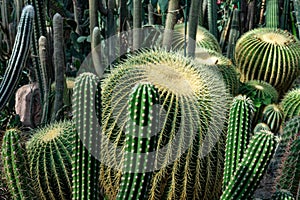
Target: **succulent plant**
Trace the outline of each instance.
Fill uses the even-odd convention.
[[[18,82],[20,78],[26,62],[29,51],[32,30],[33,28],[33,24],[34,10],[32,6],[29,5],[24,7],[19,24],[18,25],[18,29],[16,37],[11,56],[8,62],[8,65],[5,71],[4,75],[0,84],[0,110],[2,110],[13,94],[17,86]]]
[[[265,107],[262,114],[262,122],[267,124],[270,128],[271,132],[275,133],[276,135],[279,131],[281,126],[284,119],[284,113],[280,105],[276,104],[270,104]]]
[[[214,35],[211,34],[208,30],[201,26],[198,26],[197,28],[196,39],[196,49],[199,48],[203,48],[215,51],[221,53],[221,50],[218,42]],[[179,25],[175,25],[174,30],[172,42],[172,48],[177,50],[181,50],[184,49],[184,44],[185,44],[184,40],[185,28],[184,24],[177,24]]]
[[[250,31],[241,36],[236,45],[235,52],[235,60],[237,68],[241,75],[241,81],[244,82],[251,80],[261,80],[267,82],[273,86],[281,95],[288,90],[294,80],[299,74],[300,50],[300,41],[288,32],[279,29],[267,28],[258,28]]]
[[[279,27],[279,11],[278,0],[268,0],[266,6],[266,20],[265,18],[266,23],[266,27],[271,28],[275,28],[275,29]]]
[[[227,186],[236,170],[243,157],[250,139],[252,133],[251,129],[252,125],[252,120],[254,112],[254,108],[251,99],[245,96],[240,95],[235,97],[232,104],[230,109],[228,126],[227,135],[225,157],[225,162],[223,180],[223,190]]]
[[[285,95],[280,104],[282,107],[283,111],[285,115],[286,120],[293,118],[295,116],[299,116],[300,114],[300,88],[296,89],[294,89],[290,91]]]
[[[271,131],[268,125],[264,123],[259,123],[254,127],[253,132],[254,134],[261,131],[262,130]]]
[[[29,168],[31,179],[33,180],[34,188],[39,199],[70,199],[72,192],[72,172],[71,159],[72,145],[76,131],[72,122],[66,121],[67,122],[62,122],[51,124],[46,127],[40,129],[34,130],[31,138],[26,144],[26,149],[28,156]]]
[[[35,196],[34,191],[32,187],[32,181],[29,174],[26,153],[25,149],[21,143],[21,131],[14,129],[10,129],[5,132],[2,145],[1,154],[3,164],[5,177],[7,181],[7,183],[11,196],[14,200],[23,199],[36,199]]]
[[[278,190],[272,195],[271,200],[295,200],[295,199],[291,193],[287,190]]]
[[[82,73],[76,78],[73,99],[73,106],[72,106],[77,133],[74,140],[72,152],[72,200],[95,200],[100,199],[99,175],[100,163],[95,154],[98,152],[98,146],[93,144],[99,144],[99,136],[97,130],[98,121],[97,120],[95,106],[96,92],[101,80],[95,75],[91,73]]]
[[[241,162],[239,164],[233,176],[232,176],[221,197],[221,200],[248,199],[251,197],[258,185],[272,158],[277,143],[275,137],[271,132],[267,131],[261,131],[254,134],[249,144]]]
[[[118,65],[105,79],[101,88],[102,114],[102,125],[101,157],[105,162],[101,164],[100,181],[105,193],[109,199],[115,199],[119,190],[122,175],[122,171],[126,134],[125,128],[127,123],[128,97],[135,85],[142,82],[149,82],[157,89],[159,96],[159,103],[157,107],[159,114],[158,118],[159,126],[157,136],[157,151],[152,152],[156,157],[153,168],[154,172],[149,187],[148,199],[217,199],[221,191],[221,186],[224,145],[222,128],[228,105],[228,96],[224,84],[219,78],[218,73],[206,66],[194,66],[192,61],[176,53],[170,53],[162,50],[148,51],[143,50]],[[205,152],[203,148],[207,148]]]

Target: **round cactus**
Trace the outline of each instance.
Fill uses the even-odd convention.
[[[275,133],[276,134],[279,132],[280,128],[281,125],[284,119],[284,114],[282,108],[277,104],[271,104],[267,106],[266,106],[263,111],[262,116],[262,122],[266,123],[270,128],[271,132]]]
[[[295,116],[299,116],[300,114],[300,88],[289,91],[286,95],[285,95],[281,102],[281,105],[283,109],[285,116],[287,120],[294,117]]]
[[[71,178],[72,174],[71,158],[72,144],[76,133],[75,128],[72,122],[62,122],[58,123],[52,124],[44,128],[35,130],[32,137],[26,144],[26,148],[28,155],[30,174],[34,184],[34,187],[40,199],[71,199],[72,189],[72,182]]]
[[[225,86],[221,80],[218,73],[206,66],[194,66],[192,61],[178,54],[158,50],[156,51],[143,51],[123,62],[104,80],[102,87],[102,132],[110,142],[102,139],[101,156],[105,162],[101,165],[100,181],[109,199],[115,199],[118,192],[121,179],[125,144],[125,128],[127,124],[128,98],[134,86],[142,82],[149,82],[156,88],[159,98],[159,103],[155,105],[159,112],[159,124],[158,133],[153,135],[157,142],[154,165],[153,169],[147,169],[154,173],[150,181],[148,199],[187,199],[191,198],[200,199],[219,198],[221,190],[222,169],[224,146],[222,139],[224,124],[229,102]],[[202,150],[205,147],[207,151]]]
[[[264,123],[258,123],[253,130],[254,134],[258,132],[263,130],[267,131],[271,131],[268,125]]]
[[[295,78],[299,75],[300,53],[300,41],[288,32],[279,29],[267,28],[258,28],[248,32],[241,36],[236,45],[235,52],[235,59],[237,68],[241,75],[241,81],[244,82],[251,80],[262,80],[270,84],[277,89],[278,92],[282,95],[291,85]]]
[[[221,49],[217,40],[208,30],[203,27],[199,26],[198,25],[196,36],[196,46],[199,48],[203,48],[213,50],[217,52],[221,53]],[[172,45],[173,49],[180,50],[184,48],[184,38],[185,28],[184,24],[177,24],[179,25],[175,25],[174,29],[173,40]]]

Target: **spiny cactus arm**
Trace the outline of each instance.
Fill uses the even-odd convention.
[[[95,75],[91,73],[82,73],[76,78],[73,96],[73,110],[77,133],[72,145],[72,200],[89,200],[91,199],[96,200],[100,198],[100,189],[98,185],[99,177],[99,161],[94,156],[98,151],[99,140],[97,129],[97,120],[95,106],[96,101],[95,98],[97,87],[99,87],[100,79]]]
[[[265,22],[266,20],[266,27],[270,28],[274,28],[274,29],[279,27],[279,11],[278,0],[267,0],[266,7],[266,17]],[[284,10],[284,12],[288,12],[286,11]],[[287,0],[286,2],[288,2]]]
[[[155,134],[158,117],[154,107],[158,102],[158,93],[154,86],[148,83],[140,83],[135,87],[133,92],[130,96],[129,103],[129,113],[128,122],[126,130],[124,165],[123,164],[124,169],[121,180],[120,187],[117,197],[117,200],[132,199],[146,199],[148,195],[148,186],[150,182],[152,173],[149,169],[151,170],[151,164],[153,166],[154,156],[148,156],[155,148],[156,143],[155,140]]]
[[[9,60],[8,65],[3,78],[0,84],[0,110],[2,110],[13,94],[17,86],[18,81],[20,78],[22,71],[25,66],[25,64],[29,51],[31,36],[33,25],[34,10],[32,6],[27,6],[23,9],[20,22],[18,26],[18,29],[16,37],[11,56]]]
[[[225,163],[223,181],[223,190],[228,185],[244,155],[248,144],[251,132],[252,120],[254,110],[253,105],[251,99],[245,96],[240,95],[235,97],[231,106],[229,117],[226,146],[225,155]]]
[[[277,143],[275,136],[271,132],[265,131],[261,131],[253,135],[246,151],[241,162],[235,172],[222,195],[221,200],[247,199],[251,197],[254,191],[257,187],[272,157]]]
[[[15,129],[11,129],[6,131],[3,139],[2,150],[1,152],[2,156],[4,171],[10,193],[15,200],[22,199],[36,199],[33,191],[29,173],[28,172],[27,162],[25,149],[21,146],[21,138],[20,136],[21,132]]]
[[[233,10],[232,22],[231,23],[230,31],[228,43],[227,50],[227,57],[231,59],[232,61],[234,58],[234,49],[237,41],[240,35],[239,28],[239,24],[240,18],[239,13],[240,13],[238,9],[237,8]]]

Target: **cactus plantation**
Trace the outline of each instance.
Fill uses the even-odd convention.
[[[147,1],[47,0],[1,0],[0,6],[0,200],[17,200],[173,200],[300,200],[300,91],[299,87],[300,73],[300,3],[296,0],[264,0],[252,1],[230,0],[185,1],[173,0]]]

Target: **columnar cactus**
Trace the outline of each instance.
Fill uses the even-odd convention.
[[[7,68],[6,68],[4,76],[0,84],[0,110],[2,110],[11,97],[17,86],[18,82],[20,78],[26,62],[29,51],[32,30],[33,28],[33,24],[34,10],[32,6],[28,5],[28,6],[24,7],[18,27],[17,35],[16,36],[15,41],[10,59],[9,59]]]
[[[118,200],[134,199],[139,200],[147,199],[150,181],[153,173],[150,169],[153,168],[155,157],[155,155],[150,153],[156,150],[156,136],[158,125],[158,109],[154,109],[159,102],[157,90],[149,83],[139,83],[134,89],[130,96],[128,110],[129,108],[128,118],[125,136],[125,144],[124,163],[120,187],[117,197]]]
[[[34,188],[39,199],[49,199],[53,200],[62,199],[62,200],[71,198],[72,188],[71,156],[72,146],[72,142],[76,133],[73,122],[61,122],[59,123],[51,124],[47,127],[34,131],[32,138],[26,143],[26,148],[28,156],[29,167],[31,179],[33,180]]]
[[[73,145],[72,154],[72,200],[96,200],[100,198],[99,177],[99,162],[95,156],[98,152],[99,136],[97,130],[98,121],[97,120],[95,106],[95,100],[97,87],[99,86],[100,80],[97,76],[91,73],[82,73],[76,78],[73,96],[73,107],[74,119],[77,131]]]
[[[236,170],[243,157],[250,139],[252,131],[251,126],[252,128],[252,120],[254,111],[253,104],[250,98],[248,98],[245,96],[240,95],[235,97],[231,106],[228,125],[226,146],[225,157],[225,163],[223,181],[223,190],[227,186]]]
[[[286,118],[286,120],[293,118],[295,116],[299,116],[300,114],[300,88],[289,91],[289,92],[285,95],[280,104],[281,104],[282,107]]]
[[[25,199],[36,199],[33,191],[32,184],[32,180],[30,180],[30,176],[28,172],[27,160],[25,149],[21,144],[21,135],[20,137],[21,132],[15,129],[11,129],[6,131],[3,139],[2,150],[1,154],[3,164],[4,172],[8,187],[12,197],[14,200]]]
[[[279,11],[278,0],[268,0],[266,4],[266,20],[265,18],[266,23],[266,27],[270,28],[274,28],[275,29],[279,27]]]
[[[261,179],[269,164],[274,152],[277,143],[275,137],[271,132],[265,131],[261,131],[254,134],[250,142],[244,155],[242,160],[238,166],[233,176],[232,176],[221,197],[221,200],[249,199],[252,195],[257,187]]]
[[[100,181],[108,198],[115,199],[118,192],[124,163],[121,159],[125,156],[126,138],[125,130],[127,119],[128,97],[135,85],[142,82],[149,82],[157,89],[160,101],[158,105],[159,117],[159,130],[157,134],[157,151],[153,152],[156,157],[149,189],[148,199],[216,199],[220,196],[221,188],[223,154],[224,148],[222,138],[222,132],[228,104],[228,96],[224,84],[220,79],[218,73],[206,66],[194,66],[192,61],[178,54],[158,50],[156,51],[143,51],[130,57],[111,72],[104,81],[102,88],[102,134],[105,136],[101,142],[101,156],[105,162],[101,166]]]
[[[276,104],[269,104],[271,105],[266,106],[263,111],[262,116],[262,122],[267,124],[270,128],[272,133],[276,134],[279,132],[281,125],[284,119],[284,113],[280,105]]]
[[[235,59],[237,68],[241,75],[241,81],[244,82],[251,80],[262,80],[270,84],[277,89],[280,94],[281,95],[288,90],[294,80],[299,74],[300,50],[300,43],[298,39],[286,31],[278,29],[274,30],[273,28],[258,28],[248,32],[241,36],[236,45],[235,52]]]

